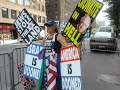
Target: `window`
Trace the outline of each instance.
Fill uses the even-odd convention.
[[[45,23],[45,18],[46,17],[42,16],[42,23]]]
[[[38,16],[38,22],[41,23],[41,16]]]
[[[8,18],[8,9],[6,8],[2,8],[2,17],[4,18]]]
[[[36,3],[34,2],[32,2],[32,5],[33,9],[36,9]]]
[[[44,4],[44,0],[40,0],[43,2]]]
[[[57,4],[55,4],[55,9],[57,6]]]
[[[33,15],[33,19],[37,22],[37,15]]]
[[[30,7],[30,0],[25,0],[25,6]]]
[[[44,13],[44,6],[42,6],[42,10]]]
[[[10,2],[15,3],[16,3],[16,0],[9,0]]]
[[[40,4],[38,4],[38,9],[40,12]]]
[[[56,17],[57,20],[58,18],[58,16],[54,16]]]
[[[16,10],[11,10],[11,17],[12,19],[16,19],[17,17],[17,15]]]
[[[23,0],[18,0],[18,4],[20,5],[23,5]]]
[[[8,18],[8,9],[6,8],[2,8],[2,17],[4,18]]]

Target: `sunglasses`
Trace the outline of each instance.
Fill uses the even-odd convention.
[[[47,27],[52,27],[54,25],[47,25]]]

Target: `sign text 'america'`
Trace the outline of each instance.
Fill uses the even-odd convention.
[[[80,55],[79,57],[79,55],[78,48],[74,47],[71,47],[71,46],[65,49],[62,49],[61,52],[61,62],[73,60],[79,60]]]

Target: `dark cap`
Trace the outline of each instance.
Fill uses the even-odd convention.
[[[53,20],[49,21],[48,22],[43,25],[46,26],[52,25],[57,26],[57,23]]]

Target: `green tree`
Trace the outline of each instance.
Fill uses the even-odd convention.
[[[115,25],[116,28],[118,28],[120,24],[120,0],[103,0],[105,3],[106,1],[109,7],[107,10],[104,11],[108,13],[107,17],[111,20],[111,24],[114,25]]]

